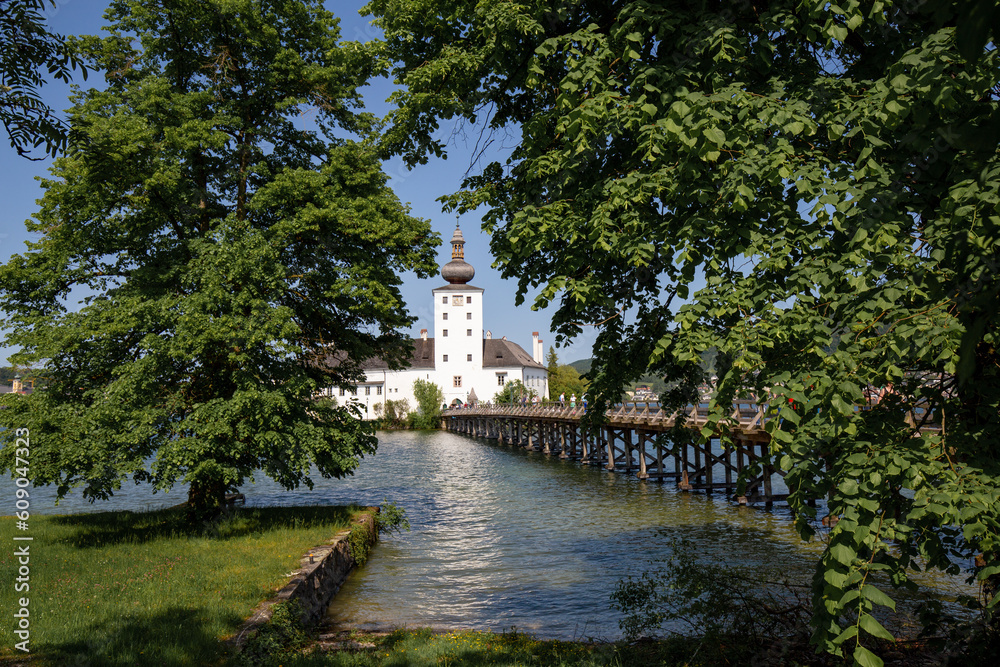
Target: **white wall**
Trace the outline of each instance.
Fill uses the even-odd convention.
[[[482,392],[487,388],[482,380],[483,364],[483,290],[469,286],[462,286],[462,289],[439,288],[432,291],[435,316],[434,326],[436,382],[443,390],[447,404],[451,404],[455,400],[466,401],[470,392],[474,387],[479,400],[488,400],[494,393],[484,396]]]

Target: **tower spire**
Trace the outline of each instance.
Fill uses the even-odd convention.
[[[451,240],[452,248],[452,260],[460,259],[464,259],[464,246],[465,242],[459,226],[458,220],[456,217],[456,228]]]
[[[464,249],[465,241],[457,221],[456,222],[456,228],[451,240],[452,250],[452,260],[442,267],[441,276],[451,284],[460,285],[466,284],[475,276],[475,271],[473,267],[464,260]]]

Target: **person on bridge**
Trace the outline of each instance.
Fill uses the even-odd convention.
[[[561,407],[565,409],[565,395],[566,394],[562,393],[559,396],[559,402]]]
[[[576,398],[575,393],[571,395],[570,402],[570,408],[575,408],[576,406]]]

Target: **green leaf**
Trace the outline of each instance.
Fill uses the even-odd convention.
[[[860,645],[856,645],[852,658],[853,657],[854,663],[860,667],[884,667],[884,663],[883,660],[867,649]]]
[[[857,495],[859,490],[859,486],[856,480],[852,479],[845,479],[839,484],[838,489],[841,494],[847,497],[849,497]]]
[[[869,614],[862,613],[859,617],[858,623],[861,629],[873,636],[884,640],[895,641],[893,635],[886,630],[874,617]]]
[[[725,145],[726,139],[725,133],[717,127],[709,127],[704,130],[704,134],[706,138],[717,146],[721,146]]]
[[[852,565],[857,556],[857,552],[844,544],[835,544],[830,546],[829,551],[834,560],[845,565]]]
[[[981,580],[985,580],[990,577],[1000,573],[1000,566],[988,566],[981,569],[977,574],[977,579]]]
[[[866,584],[861,590],[861,594],[866,598],[875,604],[887,607],[895,611],[895,602],[882,591],[874,586]]]

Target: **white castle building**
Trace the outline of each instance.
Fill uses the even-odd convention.
[[[452,240],[452,260],[442,267],[441,274],[448,284],[432,290],[434,309],[434,336],[429,339],[427,329],[421,330],[421,337],[413,340],[413,353],[406,370],[392,370],[381,359],[369,359],[362,364],[367,378],[352,391],[334,389],[328,393],[335,397],[344,396],[361,404],[369,417],[376,416],[374,406],[387,400],[407,400],[412,411],[417,408],[413,392],[414,381],[418,379],[434,382],[442,389],[448,405],[491,401],[507,382],[518,380],[540,397],[548,398],[547,368],[543,365],[543,347],[537,331],[532,334],[532,355],[505,337],[497,339],[483,329],[484,289],[468,284],[475,274],[474,268],[464,260],[464,239],[457,225]]]

